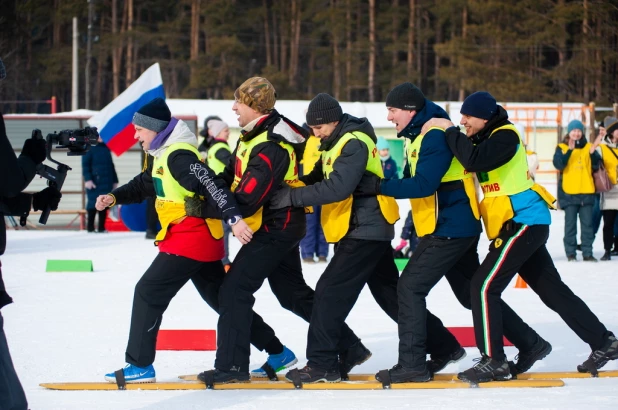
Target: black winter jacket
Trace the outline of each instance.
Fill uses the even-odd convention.
[[[36,165],[32,159],[25,155],[21,155],[17,158],[7,136],[4,121],[0,112],[0,175],[3,175],[0,179],[0,255],[4,254],[6,246],[6,229],[4,216],[21,216],[26,214],[30,211],[32,200],[32,195],[22,193],[35,176],[36,170]],[[12,302],[12,300],[6,292],[0,269],[0,308]]]
[[[346,143],[340,155],[333,163],[333,170],[327,179],[324,178],[322,159],[318,160],[312,172],[300,179],[308,186],[294,189],[291,195],[293,205],[297,207],[315,206],[338,202],[348,198],[355,190],[366,170],[368,158],[368,149],[365,143],[358,139],[353,139]],[[389,224],[382,215],[376,196],[353,197],[352,213],[350,221],[350,227],[345,237],[356,239],[384,241],[391,241],[394,237],[394,225]],[[323,140],[320,146],[320,151],[327,151],[334,147],[343,135],[357,131],[366,134],[375,142],[377,138],[373,128],[366,118],[360,119],[345,113],[330,137]]]

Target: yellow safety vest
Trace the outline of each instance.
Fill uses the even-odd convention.
[[[343,201],[322,205],[321,221],[326,241],[330,243],[335,243],[342,239],[347,233],[349,229],[353,202],[353,195],[351,195]],[[368,157],[366,170],[382,178],[384,177],[380,159],[374,141],[367,135],[361,132],[345,133],[329,151],[323,151],[321,155],[324,178],[327,179],[333,170],[333,164],[340,155],[346,143],[353,139],[358,139],[366,144],[368,152]],[[382,215],[389,224],[394,224],[399,218],[399,210],[398,205],[394,198],[381,195],[376,195]]]
[[[565,193],[570,194],[591,194],[595,193],[594,181],[592,175],[592,165],[590,155],[590,143],[587,143],[582,149],[573,149],[570,157],[566,166],[562,172],[562,187]],[[557,145],[562,149],[563,154],[567,153],[569,149],[568,145],[562,143]]]
[[[321,142],[319,138],[314,136],[310,136],[307,140],[306,146],[303,155],[302,163],[303,165],[303,174],[306,175],[310,173],[314,168],[316,163],[320,158],[321,154],[319,148]]]
[[[617,167],[618,169],[618,158],[615,156],[618,155],[618,149],[610,147],[604,144],[601,144],[602,157],[604,164],[606,170],[609,178],[612,185],[616,185],[618,182]]]
[[[248,141],[240,141],[236,150],[235,167],[235,173],[234,180],[231,187],[232,192],[235,192],[247,167],[252,150],[259,144],[264,143],[274,143],[279,145],[287,151],[289,156],[289,165],[284,178],[285,182],[292,187],[305,186],[298,178],[298,167],[296,161],[296,155],[292,146],[288,143],[280,141],[276,142],[268,139],[268,131],[264,132]],[[256,213],[248,217],[243,219],[255,233],[262,227],[262,220],[263,206]]]
[[[181,223],[186,216],[185,207],[185,197],[193,197],[195,193],[188,191],[177,182],[172,176],[167,164],[169,155],[173,152],[180,149],[193,152],[197,158],[201,158],[200,154],[194,146],[188,143],[176,143],[170,145],[164,153],[159,157],[154,158],[152,173],[152,178],[157,196],[155,206],[161,226],[161,228],[156,237],[155,244],[165,239],[169,225]],[[213,239],[221,239],[223,236],[223,228],[222,221],[217,219],[205,219]]]
[[[511,130],[519,136],[520,143],[514,156],[505,164],[495,169],[485,173],[477,173],[477,177],[484,195],[480,205],[480,209],[488,238],[493,239],[497,237],[504,223],[515,216],[509,196],[531,189],[541,196],[550,208],[554,208],[555,198],[542,186],[534,182],[529,173],[526,152],[523,142],[515,126],[510,124],[492,130],[490,137],[499,130]]]
[[[411,198],[410,201],[414,226],[418,236],[421,237],[433,233],[436,229],[438,217],[438,198],[437,191],[431,195],[423,198]],[[467,172],[459,161],[454,156],[451,165],[441,180],[441,182],[450,182],[459,180],[463,181],[464,189],[469,199],[471,209],[475,218],[480,219],[477,196],[472,173]],[[410,169],[411,176],[415,175],[421,147],[425,134],[421,134],[413,141],[406,140],[406,154]],[[436,127],[431,127],[428,132],[434,129],[445,131]]]
[[[226,150],[231,153],[231,150],[228,144],[224,142],[217,142],[208,149],[207,162],[208,167],[212,169],[216,174],[222,173],[227,165],[222,162],[216,158],[216,153],[222,149]]]

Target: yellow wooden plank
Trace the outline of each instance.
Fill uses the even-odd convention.
[[[564,385],[563,380],[513,380],[502,382],[495,382],[483,383],[476,386],[464,382],[452,381],[433,381],[422,383],[407,383],[393,384],[391,389],[458,389],[474,387],[487,388],[510,388],[533,387],[560,387]],[[374,381],[358,381],[354,382],[304,384],[303,390],[378,390],[382,389],[381,383]],[[126,386],[126,390],[205,390],[205,384],[197,382],[163,382],[161,383],[131,383]],[[293,390],[294,386],[288,382],[252,382],[250,383],[235,383],[214,385],[216,390]],[[39,386],[54,390],[117,390],[117,386],[113,383],[95,382],[93,383],[43,383]]]

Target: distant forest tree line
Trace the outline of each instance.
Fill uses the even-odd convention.
[[[0,56],[7,67],[7,79],[0,84],[0,101],[44,100],[56,95],[60,112],[71,108],[72,17],[79,18],[79,108],[100,109],[125,89],[152,63],[160,62],[167,98],[230,99],[236,87],[249,76],[264,75],[275,85],[279,99],[309,99],[319,92],[326,92],[343,101],[382,101],[393,86],[406,80],[415,83],[433,100],[461,100],[476,90],[488,90],[502,101],[613,103],[618,100],[618,0],[302,0],[3,0],[0,12]],[[46,111],[45,106],[0,102],[0,110],[7,112]],[[88,24],[91,20],[91,59],[87,62]],[[87,68],[89,83],[85,85]]]

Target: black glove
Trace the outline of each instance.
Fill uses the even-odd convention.
[[[46,151],[46,141],[42,139],[34,139],[30,138],[26,139],[24,145],[22,149],[21,155],[29,156],[37,165],[41,163],[45,160],[47,154]]]
[[[268,206],[271,209],[279,209],[292,206],[291,192],[292,190],[288,184],[284,183],[280,187],[274,194],[271,198]]]
[[[380,186],[382,179],[376,175],[370,172],[366,171],[361,179],[354,192],[354,196],[372,196],[380,194]]]
[[[185,211],[187,216],[194,217],[202,217],[202,207],[206,202],[197,197],[190,197],[186,196],[185,199]]]
[[[36,211],[41,211],[45,209],[49,206],[51,210],[57,210],[60,200],[62,196],[61,192],[54,187],[48,187],[43,190],[37,193],[33,194],[33,209]]]

